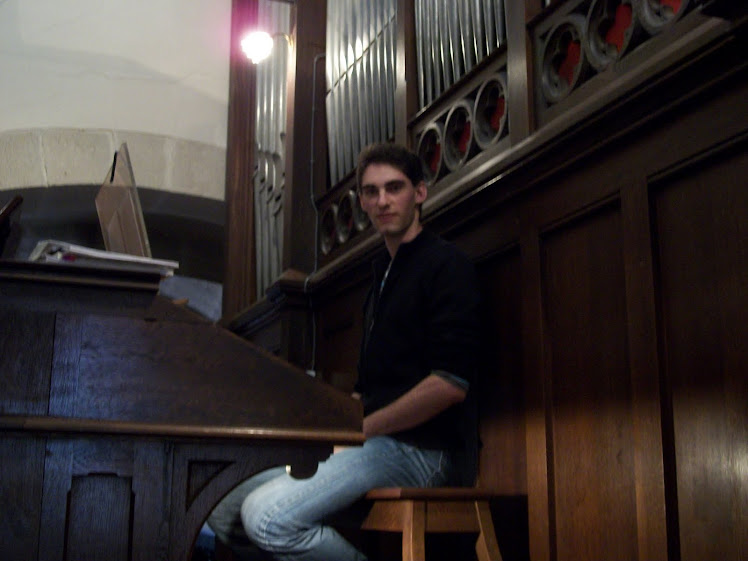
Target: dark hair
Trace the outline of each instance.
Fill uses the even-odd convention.
[[[413,152],[401,145],[390,143],[375,143],[366,147],[360,152],[358,162],[356,175],[357,185],[357,189],[361,189],[361,181],[364,173],[370,164],[387,164],[397,169],[407,176],[414,186],[418,185],[421,181],[425,181],[425,175],[423,163],[419,157]]]

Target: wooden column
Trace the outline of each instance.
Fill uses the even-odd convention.
[[[256,291],[253,198],[253,178],[255,163],[254,143],[255,133],[255,100],[256,94],[255,69],[241,50],[240,42],[243,34],[258,24],[258,0],[233,0],[232,7],[228,114],[227,151],[225,198],[226,210],[226,256],[223,295],[223,317],[232,316],[253,302]]]
[[[312,192],[315,187],[325,189],[317,183],[326,183],[325,71],[326,19],[326,0],[309,0],[295,3],[293,10],[293,49],[288,74],[287,93],[286,159],[283,216],[284,223],[282,269],[310,272],[315,268],[315,227],[316,217],[312,203]]]
[[[397,41],[395,79],[395,142],[405,145],[409,144],[407,123],[418,109],[418,87],[415,27],[415,15],[414,0],[398,0],[397,7]]]
[[[515,144],[526,138],[534,128],[534,112],[532,104],[533,94],[533,73],[531,36],[527,29],[526,22],[539,13],[541,8],[539,0],[505,0],[505,4],[507,43],[507,60],[508,114],[512,116],[512,123],[509,133],[512,143]]]

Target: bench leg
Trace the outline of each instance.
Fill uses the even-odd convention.
[[[476,545],[476,553],[479,561],[503,561],[499,550],[488,501],[475,501],[476,514],[480,530]]]
[[[402,561],[425,561],[425,503],[422,501],[407,501],[405,505],[404,520],[402,539]]]

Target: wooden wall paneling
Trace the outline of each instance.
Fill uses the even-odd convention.
[[[5,559],[37,559],[38,553],[37,541],[40,534],[40,528],[42,501],[42,484],[44,477],[45,440],[41,438],[27,438],[5,433],[0,438],[0,503],[0,549]]]
[[[76,413],[75,408],[78,385],[78,377],[82,340],[82,331],[81,318],[78,314],[58,313],[56,317],[54,338],[50,337],[50,341],[54,340],[54,355],[52,363],[53,374],[50,386],[49,405],[48,414],[53,416],[72,417]]]
[[[489,489],[499,497],[490,503],[496,534],[504,559],[530,559],[528,528],[528,496],[524,373],[523,368],[522,311],[522,266],[520,249],[515,237],[515,242],[503,248],[500,252],[480,261],[477,268],[484,304],[486,337],[484,359],[477,388],[481,445],[478,487]]]
[[[366,275],[351,284],[341,287],[337,287],[333,294],[327,294],[315,304],[316,311],[317,355],[316,369],[328,383],[339,389],[348,393],[352,392],[357,378],[357,366],[361,339],[363,332],[363,304],[370,282],[370,275]],[[369,264],[360,266],[369,273],[370,269]]]
[[[256,289],[254,204],[253,185],[255,162],[255,105],[256,89],[255,68],[248,60],[241,49],[240,41],[246,31],[257,26],[258,18],[258,0],[232,0],[230,46],[226,183],[225,196],[226,210],[225,235],[226,243],[223,294],[223,317],[229,317],[239,312],[255,300]]]
[[[746,138],[725,145],[720,153],[694,159],[686,165],[654,179],[652,187],[658,286],[657,293],[661,306],[660,343],[663,355],[663,368],[672,398],[674,457],[677,499],[677,547],[683,561],[706,559],[743,559],[748,551],[748,481],[745,476],[746,466],[745,444],[748,440],[748,343],[745,312],[748,307],[748,230],[744,227],[748,209]]]
[[[134,450],[132,484],[134,520],[133,527],[132,560],[137,561],[165,560],[170,558],[168,554],[169,542],[169,516],[172,498],[168,495],[171,487],[173,466],[171,450],[173,445],[161,439],[141,439],[136,442]],[[153,473],[165,474],[163,477],[152,477]]]
[[[610,144],[610,149],[573,162],[563,178],[548,176],[545,181],[553,181],[553,189],[543,194],[539,188],[530,195],[522,213],[523,297],[523,342],[525,346],[528,484],[528,500],[530,512],[531,554],[533,559],[563,559],[564,553],[559,544],[569,545],[562,533],[562,505],[557,500],[560,493],[568,493],[566,476],[557,471],[567,458],[558,458],[559,427],[553,416],[543,418],[543,409],[554,411],[558,380],[553,373],[557,353],[547,350],[554,334],[546,324],[548,297],[538,286],[549,279],[540,266],[541,246],[544,256],[549,233],[571,219],[581,220],[607,199],[616,205],[617,192],[621,192],[620,240],[612,236],[608,241],[622,259],[618,273],[623,281],[612,294],[623,295],[625,314],[620,317],[629,367],[615,375],[618,383],[625,379],[631,386],[631,393],[624,402],[633,425],[628,427],[629,451],[634,455],[621,485],[635,496],[635,504],[625,516],[634,550],[615,548],[636,559],[663,559],[667,554],[667,532],[678,528],[678,520],[666,515],[666,508],[672,505],[667,495],[668,459],[668,441],[662,441],[662,431],[668,431],[667,408],[659,389],[657,345],[653,340],[655,299],[653,289],[645,174],[676,165],[687,155],[710,151],[745,130],[744,112],[734,112],[745,86],[739,74],[727,81],[734,86],[704,92],[656,118],[629,144],[624,136]],[[574,317],[578,310],[561,308],[556,317]],[[588,551],[590,544],[585,539],[576,553],[566,549],[569,556]],[[671,542],[668,552],[673,559],[678,555]],[[582,299],[580,305],[593,303]]]
[[[479,485],[502,495],[525,495],[527,491],[524,404],[524,392],[522,371],[521,308],[521,265],[519,247],[515,244],[504,252],[481,264],[479,268],[479,275],[486,314],[486,354],[478,387],[480,418],[480,431],[482,444]]]
[[[623,225],[623,252],[626,288],[627,333],[632,393],[633,443],[637,514],[638,559],[655,561],[668,558],[666,507],[664,451],[663,432],[668,423],[663,423],[663,396],[660,390],[661,382],[657,341],[656,308],[650,222],[650,211],[647,180],[642,176],[627,183],[621,190],[621,209]]]
[[[55,553],[64,553],[57,559],[129,559],[133,538],[132,520],[133,516],[132,484],[133,466],[133,441],[117,439],[68,439],[50,438],[48,445],[48,461],[45,470],[44,520],[40,534],[44,549],[45,558],[52,558]],[[102,535],[107,538],[102,542]]]
[[[92,473],[109,473],[124,478],[129,478],[133,476],[134,448],[133,440],[122,438],[97,438],[71,439],[73,445],[72,468],[72,477],[86,476]]]
[[[525,436],[522,337],[522,272],[519,242],[519,224],[516,204],[497,209],[479,222],[452,221],[451,228],[443,233],[475,261],[483,304],[484,346],[478,389],[482,448],[479,486],[507,496],[525,496],[527,491]]]
[[[71,482],[67,508],[65,554],[64,559],[72,561],[83,559],[94,561],[129,561],[132,530],[131,526],[132,512],[131,479],[117,476],[113,474],[92,474],[83,476],[74,476]],[[103,535],[107,538],[105,544],[100,540]]]
[[[617,159],[623,165],[636,165],[642,173],[649,177],[661,175],[663,171],[680,165],[686,161],[717,149],[721,144],[733,142],[735,138],[743,136],[748,128],[748,104],[743,103],[748,92],[748,63],[743,71],[684,101],[676,107],[656,116],[639,134],[636,140],[618,149]]]
[[[427,227],[437,232],[444,237],[452,241],[477,264],[488,263],[512,250],[519,244],[519,205],[515,202],[502,205],[484,206],[472,212],[465,210],[457,214],[441,213],[428,218]]]
[[[74,442],[62,439],[49,439],[47,442],[44,471],[41,522],[38,538],[39,542],[39,561],[59,561],[64,559],[65,543],[67,527],[66,522],[66,517],[68,498],[73,473],[72,468],[74,449]]]
[[[518,245],[480,266],[479,272],[487,315],[487,331],[489,338],[486,342],[488,352],[479,387],[480,425],[483,448],[481,452],[481,474],[480,485],[503,495],[525,495],[527,491],[527,480],[525,448],[524,392],[522,372],[521,303],[520,253]]]
[[[47,458],[44,473],[44,498],[43,517],[39,534],[41,559],[130,559],[135,539],[133,521],[135,515],[136,495],[133,485],[134,465],[134,446],[132,440],[122,439],[49,437],[47,447]],[[154,553],[151,548],[148,554],[152,560]],[[137,555],[135,559],[146,559]],[[164,497],[156,495],[159,501]]]
[[[0,414],[22,414],[37,415],[46,413],[49,395],[50,367],[52,356],[52,335],[54,331],[54,314],[43,312],[13,310],[0,308],[0,323],[3,327],[0,333],[0,395]]]
[[[586,321],[591,321],[589,310],[594,306],[603,309],[609,298],[610,283],[618,282],[618,303],[624,302],[621,217],[617,195],[625,176],[620,169],[608,170],[609,162],[598,157],[585,159],[585,165],[570,165],[570,173],[555,176],[533,195],[520,202],[520,225],[522,256],[522,326],[524,353],[528,496],[531,559],[563,559],[575,542],[567,538],[575,535],[576,529],[593,524],[595,509],[603,509],[599,504],[591,504],[585,515],[567,504],[579,483],[568,471],[570,459],[584,466],[611,462],[606,430],[621,429],[619,440],[625,440],[630,431],[626,426],[630,396],[624,394],[611,397],[585,417],[582,402],[587,403],[584,380],[569,381],[558,369],[570,367],[565,363],[557,364],[559,351],[568,353],[566,361],[577,361],[579,368],[586,361],[584,372],[598,371],[602,363],[608,368],[611,387],[594,387],[602,395],[616,387],[620,394],[629,383],[627,369],[611,358],[609,365],[602,351],[605,343],[620,355],[626,339],[617,340],[616,335],[579,320],[579,312],[569,301],[587,311]],[[609,496],[613,487],[609,473],[602,472],[595,484]],[[554,325],[550,320],[560,321],[568,311],[579,325]],[[584,346],[569,336],[573,328],[582,330]],[[608,261],[595,262],[588,253],[592,250],[607,257]],[[626,318],[618,308],[618,330],[625,330]],[[584,445],[591,443],[590,449],[603,441],[599,451],[588,451]],[[553,260],[555,275],[548,273],[550,256]],[[606,337],[594,345],[588,340],[595,336]],[[632,450],[628,449],[620,456],[623,461]],[[593,347],[598,349],[597,354],[587,354]],[[562,344],[558,342],[560,336],[567,337]]]
[[[530,550],[530,558],[534,561],[549,561],[555,558],[555,527],[550,501],[554,482],[549,477],[549,463],[552,458],[550,425],[546,420],[547,403],[549,392],[545,379],[545,373],[548,353],[544,345],[545,322],[543,318],[542,299],[540,244],[539,232],[530,219],[530,213],[524,208],[520,218],[520,245],[522,253],[522,318],[523,366],[525,381],[525,406],[528,506],[528,519]]]
[[[543,303],[547,324],[546,336],[550,361],[547,383],[551,390],[549,420],[552,425],[552,458],[548,460],[554,482],[552,495],[557,559],[636,559],[636,518],[634,488],[633,433],[630,392],[620,209],[616,206],[604,208],[544,234],[541,240]]]

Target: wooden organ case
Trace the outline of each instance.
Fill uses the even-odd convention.
[[[356,401],[158,294],[158,277],[48,264],[9,262],[0,263],[0,483],[0,549],[5,559],[190,560],[193,542],[204,520],[218,500],[244,478],[274,465],[289,465],[293,475],[309,476],[337,442],[360,443],[361,411]]]

